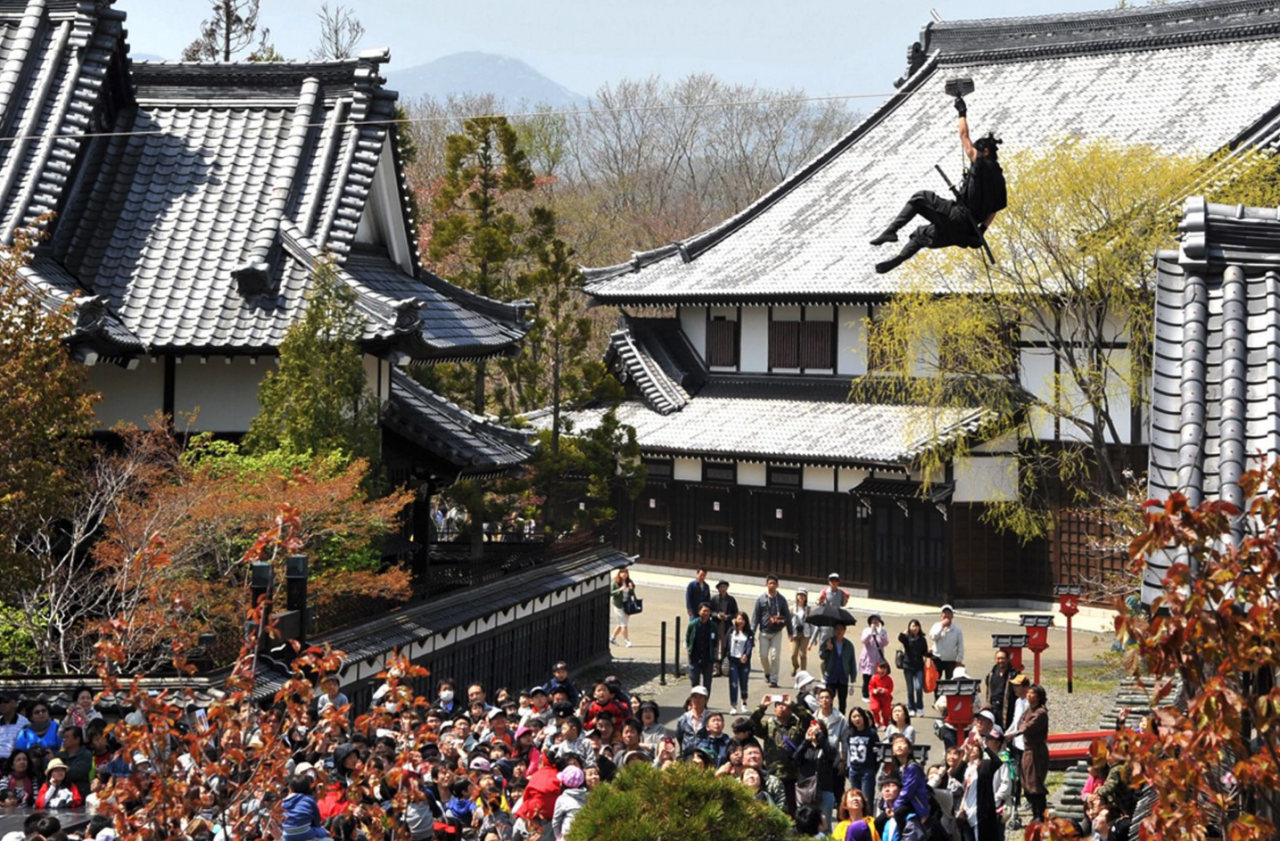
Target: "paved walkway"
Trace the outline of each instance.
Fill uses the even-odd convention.
[[[673,675],[676,618],[680,620],[681,638],[678,644],[682,670],[686,661],[682,638],[685,626],[684,589],[693,576],[686,571],[640,564],[630,569],[646,610],[633,618],[629,627],[634,647],[612,646],[613,660],[644,667],[643,673],[656,675],[661,656],[662,622],[667,622],[667,686],[657,688],[653,696],[662,708],[664,722],[671,727],[682,712],[690,689],[686,673]],[[964,630],[969,675],[980,678],[990,670],[993,662],[991,635],[1023,633],[1017,623],[1020,613],[1057,613],[1045,605],[1035,608],[958,609],[955,622]],[[848,608],[859,621],[851,636],[861,632],[866,616],[873,612],[883,615],[891,639],[888,653],[898,650],[897,635],[915,617],[926,630],[939,618],[937,606],[858,598],[856,594]],[[1086,609],[1073,622],[1075,664],[1091,663],[1095,654],[1110,648],[1110,617],[1105,611]],[[1056,626],[1049,633],[1049,648],[1042,656],[1042,675],[1066,673],[1066,630]],[[748,613],[764,587],[764,580],[750,581],[740,576],[722,576],[731,582],[730,593]],[[919,744],[931,744],[930,761],[941,760],[941,744],[932,731],[937,714],[930,709],[924,721],[915,720]],[[760,672],[758,657],[754,654],[749,685],[749,706],[756,706],[769,689]],[[724,713],[729,707],[727,678],[717,678],[711,687],[710,708]],[[900,671],[894,669],[895,701],[906,701],[906,691]],[[793,599],[797,582],[780,581],[780,592]],[[789,659],[782,673],[782,693],[791,691]],[[821,677],[816,650],[811,650],[808,670]],[[1032,674],[1032,654],[1028,651],[1023,662],[1028,674]],[[850,703],[860,703],[857,691],[850,691]],[[713,574],[707,579],[712,586],[723,577]],[[1061,627],[1064,617],[1056,616],[1056,624]],[[818,588],[803,584],[816,593]]]

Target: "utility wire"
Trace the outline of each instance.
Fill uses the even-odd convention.
[[[446,123],[458,120],[493,118],[516,120],[528,118],[685,110],[707,110],[725,108],[753,107],[763,105],[819,103],[860,99],[884,99],[894,94],[848,94],[841,95],[713,102],[707,103],[684,103],[530,111],[501,114],[482,114],[378,120],[346,121],[334,124],[335,128],[404,124]],[[151,129],[122,131],[65,133],[52,135],[53,139],[79,139],[142,136],[173,133],[171,129],[157,128]],[[39,140],[51,137],[47,134],[27,134],[23,135],[0,136],[0,143]],[[209,107],[205,101],[176,101],[176,104]],[[303,124],[307,128],[326,127],[331,123],[324,121]],[[221,132],[240,131],[241,127],[221,129]],[[210,130],[209,134],[218,134],[220,130]]]

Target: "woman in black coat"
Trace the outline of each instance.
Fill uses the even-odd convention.
[[[1004,837],[1004,829],[999,819],[995,798],[995,778],[1002,764],[998,754],[1003,745],[1003,738],[996,735],[998,727],[985,738],[977,782],[978,787],[976,804],[977,816],[977,841],[1001,841]]]
[[[792,757],[797,765],[797,808],[802,805],[809,805],[820,809],[826,819],[826,827],[832,827],[835,802],[835,788],[837,779],[836,764],[839,757],[829,742],[826,726],[820,718],[814,718],[807,729],[805,739],[792,750]],[[805,803],[801,802],[801,791],[813,791],[813,797]]]
[[[919,621],[912,619],[909,624],[907,631],[900,633],[897,638],[903,647],[904,655],[903,672],[907,688],[908,700],[907,706],[910,716],[924,716],[923,682],[924,668],[924,659],[928,653],[928,640]]]

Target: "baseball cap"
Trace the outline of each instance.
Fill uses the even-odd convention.
[[[500,716],[504,718],[508,715],[505,710],[501,708],[495,708],[487,713],[487,720],[492,721]]]
[[[691,688],[689,695],[701,695],[705,697],[709,697],[709,692],[706,687],[699,685]]]
[[[294,767],[293,772],[296,775],[302,775],[310,772],[314,773],[314,766],[308,762],[301,762]]]
[[[474,757],[469,764],[469,769],[474,771],[489,772],[491,769],[491,763],[485,757]]]
[[[954,613],[954,607],[950,604],[945,604],[940,608],[941,612],[950,612]]]
[[[573,704],[566,702],[559,702],[553,705],[553,710],[556,716],[565,717],[573,715],[575,710]]]
[[[567,670],[567,663],[563,661],[557,661],[553,667],[553,671]]]
[[[802,587],[798,587],[796,590],[797,596],[802,594],[807,596],[808,592],[807,588]]]
[[[1026,685],[1030,683],[1030,679],[1024,674],[1019,674],[1010,679],[1010,683],[1014,685]]]
[[[833,572],[828,575],[828,580],[840,580],[840,574]]]
[[[528,693],[531,698],[538,695],[546,696],[548,691],[542,686],[536,686],[531,688]]]
[[[994,725],[996,722],[995,717],[993,713],[990,709],[983,709],[976,715],[989,721]]]

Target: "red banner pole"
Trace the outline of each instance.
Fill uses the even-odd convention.
[[[1072,623],[1072,615],[1066,616],[1067,628],[1067,690],[1069,694],[1073,693],[1073,646]]]

